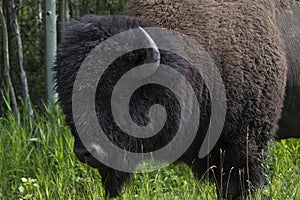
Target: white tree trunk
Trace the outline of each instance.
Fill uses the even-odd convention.
[[[2,5],[0,2],[0,20],[2,28],[3,42],[3,48],[4,66],[4,76],[6,84],[9,90],[10,96],[10,100],[12,109],[15,116],[16,118],[18,115],[18,108],[15,94],[13,85],[11,80],[10,73],[9,53],[8,40],[8,36],[6,22],[3,12]]]
[[[23,61],[24,61],[22,42],[21,35],[16,13],[14,0],[11,0],[10,3],[10,10],[12,21],[16,35],[18,51],[18,58],[20,70],[22,86],[23,90],[23,94],[26,100],[27,105],[28,109],[29,115],[31,118],[31,124],[33,127],[34,123],[34,114],[31,103],[29,91],[28,86],[26,73],[24,69]]]
[[[46,34],[46,47],[45,51],[46,55],[46,82],[47,96],[48,104],[50,105],[53,103],[54,97],[53,71],[52,68],[53,68],[54,60],[56,52],[57,44],[57,37],[56,22],[57,18],[56,13],[56,0],[46,0],[46,5],[45,9],[46,15],[45,36]]]

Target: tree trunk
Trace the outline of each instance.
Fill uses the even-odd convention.
[[[46,0],[46,10],[45,8],[46,14],[46,26],[45,24],[46,46],[45,50],[46,56],[46,80],[47,98],[49,106],[51,106],[53,102],[54,98],[53,76],[53,71],[52,69],[56,52],[57,39],[56,20],[56,1],[54,0]]]
[[[10,9],[11,17],[14,28],[16,35],[17,44],[18,50],[18,58],[20,70],[21,78],[23,93],[24,97],[25,97],[28,108],[29,115],[32,121],[31,122],[32,127],[34,124],[34,113],[32,107],[28,86],[26,73],[24,69],[24,64],[23,66],[24,60],[22,42],[19,24],[18,23],[14,0],[10,0]]]
[[[8,36],[6,22],[5,18],[3,13],[2,4],[0,4],[0,19],[2,28],[3,40],[3,48],[4,66],[4,76],[6,84],[9,90],[10,96],[11,104],[15,117],[19,116],[18,115],[18,109],[15,92],[14,93],[14,88],[11,80],[10,73],[9,53],[8,40]]]
[[[43,18],[42,9],[42,5],[41,0],[39,0],[35,3],[37,3],[37,9],[38,7],[37,12],[37,27],[39,27],[40,23],[42,23]]]
[[[80,16],[79,4],[78,0],[75,0],[75,15],[73,16],[78,17]]]
[[[70,11],[69,4],[69,0],[65,0],[65,21],[69,21],[70,17]]]
[[[62,24],[67,21],[68,21],[70,16],[69,15],[69,4],[68,0],[60,0],[59,3],[59,11],[60,11],[59,15],[60,23]]]
[[[65,22],[65,0],[59,0],[59,20],[61,24],[64,22]]]

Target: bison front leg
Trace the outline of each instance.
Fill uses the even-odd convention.
[[[102,178],[102,182],[105,188],[106,196],[115,197],[120,194],[120,190],[124,182],[125,182],[129,179],[131,174],[130,173],[122,172],[118,171],[106,166],[96,159],[84,146],[82,142],[79,137],[76,135],[75,136],[74,151],[79,160],[95,168],[97,168]]]
[[[98,170],[102,178],[102,182],[105,188],[106,196],[113,197],[119,196],[121,188],[124,182],[128,181],[130,177],[131,174],[129,173],[118,171],[108,167],[103,166],[105,167],[99,168],[98,169]]]
[[[222,141],[222,145],[221,149],[215,150],[219,153],[215,153],[214,157],[217,168],[215,171],[216,173],[218,195],[225,199],[235,199],[244,198],[247,196],[252,194],[254,188],[261,188],[265,184],[265,180],[264,171],[262,164],[263,157],[262,156],[262,152],[266,146],[265,145],[261,146],[261,143],[264,137],[260,137],[256,130],[245,130],[245,135],[238,137],[234,134],[231,136],[226,136],[227,139]]]

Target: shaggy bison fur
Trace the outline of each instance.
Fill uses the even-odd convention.
[[[284,106],[279,124],[279,128],[276,138],[281,139],[296,137],[300,137],[300,109],[299,105],[300,97],[300,83],[299,79],[300,63],[298,54],[300,45],[300,0],[271,0],[263,1],[259,0],[253,1],[242,0],[236,1],[227,0],[223,1],[215,0],[211,1],[207,0],[186,0],[181,2],[177,1],[160,0],[148,0],[144,1],[138,0],[130,0],[129,13],[131,15],[140,17],[163,27],[176,29],[188,35],[194,36],[205,47],[210,46],[223,40],[220,34],[227,33],[224,37],[231,40],[235,38],[234,34],[238,33],[241,29],[233,30],[238,25],[236,21],[250,34],[254,37],[256,33],[248,31],[250,24],[260,26],[260,22],[254,21],[262,19],[268,15],[272,18],[272,24],[268,24],[278,30],[283,41],[288,65],[288,75],[285,95]],[[257,14],[256,19],[244,13],[245,9],[253,15]],[[247,40],[246,35],[238,38]],[[235,16],[238,17],[234,20],[230,19]],[[231,39],[228,37],[232,33]],[[224,42],[218,46],[224,45]],[[223,50],[217,50],[221,53]],[[211,48],[210,52],[214,51]],[[227,44],[230,45],[232,41]],[[263,14],[264,11],[268,11]]]
[[[287,58],[288,68],[288,74],[286,90],[284,103],[284,107],[282,112],[282,116],[279,123],[279,129],[277,135],[279,139],[289,138],[294,137],[300,137],[300,77],[300,59],[299,55],[300,49],[300,1],[298,1],[289,6],[280,8],[277,14],[277,22],[278,28],[284,41]]]
[[[271,138],[276,137],[275,132],[279,123],[280,128],[278,132],[278,138],[299,137],[299,122],[300,118],[299,97],[300,92],[299,81],[299,60],[297,55],[299,51],[300,41],[299,21],[300,11],[299,1],[293,0],[284,1],[280,0],[256,0],[252,1],[242,0],[188,0],[184,1],[176,0],[130,0],[129,14],[151,22],[159,26],[180,31],[195,38],[210,54],[216,62],[221,71],[226,88],[228,101],[228,114],[225,128],[220,143],[220,148],[226,151],[224,166],[225,180],[231,167],[235,167],[234,177],[231,178],[229,191],[236,192],[238,179],[237,171],[245,169],[245,158],[247,153],[249,157],[250,181],[255,188],[263,183],[263,171],[260,165],[261,151],[265,149],[267,143]],[[246,153],[245,144],[248,132],[250,152]],[[285,91],[287,68],[289,69],[287,86]],[[284,108],[281,120],[278,124],[282,109],[284,104]],[[283,98],[286,90],[286,99]]]
[[[242,196],[249,186],[253,188],[261,187],[264,183],[264,171],[262,165],[262,151],[266,150],[268,142],[275,137],[278,122],[283,105],[286,79],[287,75],[287,63],[283,42],[276,26],[276,12],[279,7],[290,5],[292,1],[285,2],[268,0],[264,1],[257,0],[253,1],[241,0],[236,1],[226,0],[221,1],[191,0],[184,1],[176,0],[130,0],[129,14],[138,18],[122,16],[86,16],[69,24],[64,31],[64,37],[58,49],[55,71],[56,89],[59,95],[59,101],[66,116],[66,122],[70,127],[75,139],[74,151],[80,160],[98,169],[103,179],[106,191],[111,196],[116,196],[123,183],[130,177],[129,173],[121,172],[104,165],[98,161],[86,150],[77,134],[72,115],[72,91],[77,72],[81,64],[89,52],[104,40],[116,34],[129,29],[152,26],[149,22],[162,27],[177,30],[193,37],[210,53],[221,73],[226,88],[227,104],[228,108],[223,132],[217,144],[207,158],[198,159],[198,153],[208,126],[210,114],[210,107],[208,91],[202,79],[185,60],[169,52],[161,51],[161,62],[174,68],[187,77],[196,91],[201,110],[201,126],[193,143],[179,160],[188,164],[199,178],[211,166],[215,165],[219,168],[215,172],[217,179],[218,193],[224,197],[237,198]],[[131,104],[133,120],[140,124],[147,124],[148,120],[146,113],[150,105],[157,103],[164,105],[170,118],[170,125],[156,137],[149,139],[141,139],[133,138],[123,134],[117,136],[113,119],[103,104],[108,105],[111,91],[118,77],[140,63],[145,57],[145,51],[141,50],[121,57],[111,64],[111,71],[107,71],[108,78],[103,80],[103,85],[97,87],[96,110],[99,122],[104,121],[103,125],[108,127],[106,134],[111,141],[122,148],[135,152],[141,152],[140,145],[144,146],[143,151],[151,151],[164,145],[172,139],[178,116],[177,111],[178,104],[167,89],[152,85],[142,88],[133,95]],[[220,149],[222,149],[224,159],[220,159]],[[228,195],[220,188],[227,189]]]
[[[140,27],[153,26],[150,24],[135,18],[124,16],[94,16],[90,15],[81,18],[79,21],[73,20],[70,24],[65,27],[64,36],[61,43],[58,48],[56,62],[54,69],[55,73],[56,89],[63,111],[66,116],[65,120],[75,138],[74,151],[79,159],[98,169],[102,177],[107,194],[111,196],[116,196],[123,182],[129,178],[130,174],[115,170],[101,163],[91,155],[81,141],[78,134],[73,120],[72,105],[72,93],[75,80],[78,71],[82,63],[90,51],[103,41],[112,36],[123,31]],[[166,88],[155,84],[149,84],[140,88],[132,95],[130,104],[131,116],[136,123],[140,125],[147,125],[149,122],[149,116],[148,112],[150,107],[155,104],[159,104],[164,106],[168,116],[166,124],[163,129],[159,133],[152,137],[144,139],[132,137],[126,134],[122,133],[114,122],[110,107],[111,94],[116,83],[122,75],[134,67],[139,65],[146,57],[146,50],[142,49],[123,55],[110,65],[104,76],[99,81],[96,94],[96,111],[100,124],[110,141],[121,148],[133,152],[151,152],[164,146],[172,140],[178,128],[178,120],[180,120],[180,106],[173,93]],[[210,107],[208,90],[199,74],[182,58],[172,53],[160,50],[161,63],[170,66],[185,76],[191,84],[197,96],[200,105],[201,113],[200,119],[202,124],[199,129],[197,138],[180,160],[192,165],[194,158],[198,156],[199,149],[205,134],[209,123]],[[126,47],[125,43],[121,44]],[[203,171],[207,170],[202,167]]]

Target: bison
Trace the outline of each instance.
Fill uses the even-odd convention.
[[[72,110],[72,93],[77,73],[88,54],[99,44],[112,36],[127,30],[143,27],[159,26],[180,31],[194,38],[210,53],[220,71],[225,85],[228,107],[224,126],[221,136],[209,156],[199,159],[198,153],[210,122],[211,108],[209,92],[201,75],[197,74],[186,60],[170,52],[160,50],[160,63],[171,66],[185,76],[191,83],[196,92],[201,112],[200,121],[201,125],[193,142],[178,160],[189,165],[197,177],[201,177],[210,166],[222,167],[222,170],[215,170],[218,188],[226,188],[229,193],[217,192],[221,196],[235,199],[242,196],[249,188],[259,188],[265,183],[262,162],[262,151],[266,151],[268,142],[276,137],[276,133],[283,106],[285,114],[289,116],[289,102],[299,98],[298,93],[292,94],[289,84],[294,88],[298,80],[288,66],[292,65],[296,67],[299,60],[287,61],[287,55],[294,55],[297,48],[288,43],[292,35],[282,37],[291,24],[279,26],[290,14],[288,6],[292,6],[294,15],[298,15],[298,8],[295,1],[283,4],[279,1],[242,1],[200,1],[188,0],[184,2],[178,0],[152,1],[130,0],[129,14],[135,17],[123,16],[97,16],[89,15],[72,21],[65,27],[63,39],[58,49],[56,63],[54,68],[56,88],[63,111],[66,116],[66,123],[70,127],[75,140],[74,151],[80,160],[98,169],[104,182],[106,193],[112,197],[118,195],[121,185],[130,178],[130,173],[116,170],[98,161],[86,148],[78,135],[74,122]],[[111,93],[118,78],[132,68],[146,61],[157,63],[158,59],[155,44],[152,49],[141,49],[122,56],[112,63],[106,73],[106,78],[100,79],[95,99],[95,108],[98,120],[110,141],[122,148],[132,152],[150,152],[161,147],[171,141],[178,126],[180,108],[176,99],[168,89],[154,84],[142,87],[132,96],[130,106],[131,116],[136,123],[144,127],[149,121],[148,108],[154,104],[160,104],[164,106],[169,117],[166,126],[158,135],[147,139],[131,137],[120,132],[113,119],[110,109],[110,101]],[[284,114],[280,124],[280,137],[284,139],[284,125],[290,117]],[[284,99],[287,78],[288,76],[287,98]],[[220,152],[223,152],[224,159],[220,161]],[[151,38],[145,36],[150,42]],[[292,103],[297,107],[297,102]],[[296,20],[290,22],[295,24]]]

